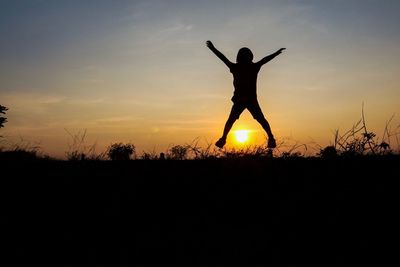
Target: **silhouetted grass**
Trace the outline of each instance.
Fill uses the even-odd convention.
[[[66,159],[70,161],[98,160],[102,161],[107,160],[198,160],[223,159],[247,159],[280,158],[300,158],[315,157],[328,158],[347,157],[397,155],[400,153],[400,125],[392,127],[394,115],[386,122],[382,136],[379,137],[367,128],[364,112],[364,107],[362,107],[361,118],[349,129],[341,133],[338,128],[334,133],[333,139],[330,145],[322,147],[317,144],[308,144],[286,139],[278,140],[277,146],[273,151],[264,145],[250,145],[238,148],[228,148],[220,149],[216,147],[213,142],[208,142],[203,146],[200,145],[200,138],[194,139],[191,143],[181,144],[172,144],[164,152],[148,151],[144,151],[140,154],[136,154],[136,146],[132,143],[114,143],[109,145],[104,152],[96,152],[97,143],[87,144],[87,133],[86,129],[73,133],[65,129],[70,138],[68,144],[68,151],[66,151]],[[0,144],[0,156],[3,158],[10,158],[17,160],[37,159],[44,158],[49,159],[49,157],[40,152],[40,146],[32,144],[21,139],[18,143],[9,144],[5,146]],[[313,154],[310,154],[310,150],[317,151]],[[4,142],[4,137],[0,141]]]
[[[77,133],[72,133],[66,129],[65,130],[71,138],[68,144],[69,149],[65,152],[67,160],[73,160],[71,161],[82,160],[102,160],[106,159],[107,152],[96,153],[96,149],[97,145],[96,143],[89,145],[86,143],[87,131],[86,129],[78,131]]]
[[[398,226],[396,210],[400,154],[391,148],[379,148],[378,137],[365,130],[361,122],[341,136],[338,130],[335,136],[336,145],[320,148],[320,155],[305,156],[311,145],[281,140],[273,154],[266,146],[250,146],[238,149],[218,149],[211,143],[201,148],[198,138],[189,144],[170,146],[165,153],[147,152],[132,158],[135,148],[133,144],[113,143],[101,155],[116,156],[113,161],[95,154],[94,145],[85,145],[86,131],[81,132],[71,143],[69,160],[42,160],[38,155],[39,147],[26,144],[17,146],[12,150],[0,150],[0,194],[3,205],[0,221],[3,230],[2,242],[7,245],[3,250],[3,261],[25,266],[38,262],[59,266],[209,266],[259,266],[280,265],[284,266],[323,265],[387,265],[397,258],[397,252],[392,245],[392,237]],[[389,134],[394,141],[396,134]]]
[[[43,153],[39,144],[32,143],[21,138],[19,141],[10,143],[3,139],[0,143],[0,160],[14,161],[19,162],[17,161],[32,160],[40,160],[44,159],[47,160],[51,159],[51,157]]]
[[[326,158],[341,156],[347,157],[367,155],[379,155],[398,154],[400,151],[399,135],[400,137],[400,124],[393,130],[391,127],[391,123],[394,117],[393,116],[387,121],[381,139],[372,131],[368,131],[365,119],[364,110],[362,107],[362,112],[360,120],[355,123],[350,129],[341,134],[340,134],[338,129],[334,133],[334,140],[332,145],[320,149],[320,152],[316,155]]]
[[[356,266],[367,265],[386,266],[398,259],[393,240],[398,228],[397,209],[398,181],[400,161],[399,146],[399,126],[392,129],[388,120],[383,137],[379,138],[367,129],[363,115],[361,120],[341,135],[337,129],[332,145],[323,148],[318,146],[319,152],[316,156],[305,156],[311,145],[283,140],[273,152],[264,146],[250,146],[238,149],[216,149],[212,142],[200,147],[198,138],[189,144],[172,145],[163,153],[145,152],[137,156],[134,144],[115,143],[110,145],[106,151],[99,154],[95,151],[96,145],[86,145],[86,130],[71,135],[67,160],[49,160],[40,154],[40,146],[25,142],[4,146],[0,151],[0,195],[2,203],[0,222],[2,229],[2,262],[11,262],[16,266],[28,266],[37,263],[55,266],[257,266],[350,265]],[[115,161],[106,160],[108,156]]]

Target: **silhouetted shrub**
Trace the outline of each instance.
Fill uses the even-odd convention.
[[[398,147],[399,145],[399,140],[400,132],[398,132],[400,125],[395,129],[398,131],[392,132],[391,129],[390,124],[394,116],[391,117],[386,123],[382,138],[383,139],[379,140],[375,133],[367,130],[367,128],[364,113],[364,109],[362,108],[361,118],[358,122],[353,125],[351,129],[347,131],[343,134],[339,134],[339,130],[335,131],[334,143],[333,147],[337,150],[338,155],[349,157],[353,156],[368,155],[382,155],[393,154],[390,144],[390,139],[394,137],[397,142]]]
[[[121,143],[114,143],[108,147],[107,152],[108,157],[112,160],[130,160],[132,155],[136,154],[135,153],[135,147],[133,144],[129,143],[125,144]]]
[[[168,159],[179,160],[183,160],[188,158],[189,146],[185,145],[186,146],[179,145],[175,145],[169,149],[167,153],[167,157]]]
[[[336,148],[333,146],[328,146],[320,150],[321,151],[317,154],[321,157],[324,158],[335,158],[338,154]]]
[[[0,160],[13,160],[11,161],[42,159],[49,159],[51,158],[47,155],[43,154],[41,151],[40,145],[32,143],[28,141],[21,139],[19,142],[15,143],[8,144],[6,148],[4,147],[0,147]]]
[[[331,147],[336,150],[337,154],[344,156],[353,156],[370,154],[375,155],[379,155],[388,154],[392,153],[390,146],[387,142],[377,140],[376,134],[372,132],[367,132],[364,122],[360,120],[348,131],[342,135],[339,135],[338,129],[335,134],[335,145]],[[328,151],[324,151],[325,154],[330,152]],[[323,156],[322,154],[319,155]]]
[[[140,159],[145,160],[153,160],[157,159],[157,155],[152,153],[147,152],[143,152],[143,153],[140,157]]]
[[[147,151],[143,151],[143,152],[140,156],[139,158],[142,160],[155,160],[159,159],[158,153],[157,153],[154,148],[153,150],[149,152]]]
[[[14,150],[0,151],[0,159],[3,160],[19,161],[32,160],[42,158],[37,155],[37,151],[33,150],[26,150],[20,149],[16,149]]]
[[[0,128],[4,127],[4,123],[8,122],[7,121],[7,118],[0,116]],[[9,109],[4,106],[0,105],[0,114],[5,114],[5,112]]]

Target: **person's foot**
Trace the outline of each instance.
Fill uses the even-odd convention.
[[[222,138],[220,138],[215,144],[217,147],[222,148],[223,148],[223,147],[226,143],[226,139]]]
[[[276,146],[276,141],[273,137],[268,139],[267,147],[270,148],[275,148]]]

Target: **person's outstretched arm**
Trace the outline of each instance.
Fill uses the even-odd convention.
[[[229,68],[234,64],[226,58],[220,51],[216,49],[212,42],[208,40],[206,43],[207,47],[219,58],[225,63],[228,67]]]
[[[274,58],[278,55],[282,53],[282,51],[286,49],[287,48],[281,48],[274,53],[265,57],[258,62],[257,63],[261,65],[263,65],[268,62]]]

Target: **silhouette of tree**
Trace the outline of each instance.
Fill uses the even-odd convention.
[[[125,144],[121,143],[114,143],[108,147],[107,153],[108,157],[112,160],[129,160],[131,159],[131,155],[135,153],[135,147],[133,144],[129,143]]]
[[[0,128],[4,127],[4,125],[3,124],[7,122],[7,118],[0,116]],[[5,114],[5,112],[9,109],[4,106],[0,105],[0,112],[1,114]]]

